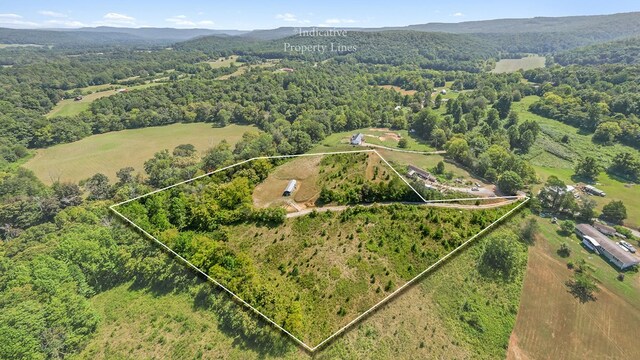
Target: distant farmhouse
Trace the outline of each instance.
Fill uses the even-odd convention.
[[[407,175],[410,177],[414,177],[416,176],[423,179],[423,180],[436,181],[435,177],[428,172],[420,168],[411,165],[408,166],[408,171]]]
[[[283,193],[283,196],[291,196],[291,195],[295,189],[297,183],[295,179],[291,179],[293,180],[290,180]]]
[[[640,263],[640,259],[629,252],[592,226],[588,224],[577,224],[575,231],[582,239],[583,244],[588,248],[596,252],[596,253],[604,255],[608,260],[621,270],[627,269]]]
[[[356,134],[355,134],[352,136],[350,141],[351,145],[361,145],[364,140],[364,134],[360,133]]]

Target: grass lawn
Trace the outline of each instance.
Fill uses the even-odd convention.
[[[640,333],[640,277],[638,273],[627,273],[623,283],[615,279],[618,271],[599,256],[585,249],[574,235],[567,237],[557,234],[558,226],[553,224],[547,219],[540,219],[541,233],[534,246],[530,247],[529,260],[519,312],[509,348],[508,359],[527,359],[550,358],[576,359],[593,358],[640,358],[640,348],[632,334]],[[572,277],[572,271],[566,267],[568,260],[576,263],[583,258],[599,282],[600,291],[595,294],[597,301],[581,303],[568,292],[564,283]],[[572,251],[568,258],[561,258],[556,252],[562,243],[566,243]]]
[[[232,145],[240,139],[243,133],[254,128],[247,126],[232,125],[222,128],[216,128],[206,123],[193,123],[191,124],[175,124],[166,126],[127,130],[91,136],[73,143],[57,145],[49,148],[36,150],[36,155],[25,164],[26,168],[33,170],[38,177],[45,183],[50,184],[56,179],[74,182],[87,178],[99,172],[103,173],[114,180],[116,171],[127,166],[132,166],[139,172],[143,172],[144,162],[152,157],[155,153],[164,149],[172,150],[177,145],[188,143],[193,144],[199,151],[203,151],[215,145],[223,139],[229,141]]]
[[[544,67],[546,60],[544,56],[531,55],[520,59],[502,59],[496,63],[496,67],[490,72],[497,73],[508,73],[515,72],[521,69],[524,70],[529,70]]]

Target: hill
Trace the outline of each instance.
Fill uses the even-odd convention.
[[[555,55],[555,61],[562,65],[576,64],[583,65],[590,65],[614,63],[632,64],[636,64],[640,62],[640,37],[635,38],[620,40],[578,48]]]

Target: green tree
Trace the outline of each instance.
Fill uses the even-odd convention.
[[[408,142],[406,138],[401,138],[398,142],[398,147],[404,149],[408,147]]]
[[[507,171],[500,176],[499,176],[498,180],[497,185],[501,192],[506,195],[515,195],[518,191],[524,187],[523,179],[516,173],[512,171]]]
[[[625,206],[622,201],[617,201],[613,200],[605,205],[602,210],[602,218],[613,223],[618,224],[622,224],[623,220],[627,218],[627,211]]]
[[[565,236],[567,236],[573,233],[575,229],[575,224],[573,221],[569,220],[565,220],[560,224],[560,228],[562,232]]]
[[[481,271],[486,275],[494,276],[497,275],[507,279],[512,279],[517,272],[521,259],[518,253],[516,240],[512,237],[502,234],[491,236],[488,240],[483,253],[481,263],[482,267]]]
[[[83,182],[83,186],[89,193],[87,200],[102,200],[110,198],[111,192],[111,185],[109,184],[109,180],[107,176],[99,172]]]
[[[558,255],[564,258],[566,258],[570,256],[571,254],[571,250],[567,244],[566,243],[562,243],[557,251]]]
[[[587,179],[590,181],[594,181],[598,179],[597,178],[602,168],[594,157],[590,156],[586,156],[586,157],[580,160],[576,166],[574,171],[576,176]]]
[[[506,119],[508,116],[511,109],[512,99],[511,95],[507,93],[504,93],[499,96],[497,101],[494,105],[493,107],[498,111],[499,117],[501,119]]]
[[[579,221],[587,223],[592,223],[592,219],[596,217],[595,208],[597,204],[594,200],[588,199],[584,199],[578,209],[578,215],[577,217]]]
[[[229,165],[233,162],[234,157],[229,144],[226,140],[222,140],[221,142],[214,147],[208,150],[205,154],[202,160],[202,169],[207,172],[210,172],[216,169]]]
[[[599,290],[596,283],[595,279],[589,273],[584,271],[580,272],[576,271],[573,279],[566,282],[566,286],[568,287],[571,294],[578,299],[583,303],[590,301],[595,301],[596,299],[594,294]]]

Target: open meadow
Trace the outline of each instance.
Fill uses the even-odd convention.
[[[502,59],[497,62],[495,68],[490,72],[497,73],[508,73],[515,72],[521,69],[524,70],[528,70],[545,67],[546,60],[544,56],[531,55],[520,59]]]
[[[43,149],[36,150],[36,155],[26,163],[25,167],[35,172],[36,176],[44,182],[50,184],[56,180],[77,182],[87,178],[99,172],[103,173],[113,180],[117,171],[122,168],[131,166],[138,172],[144,172],[143,166],[145,161],[153,157],[155,153],[164,149],[171,149],[181,144],[192,144],[201,152],[215,145],[225,139],[232,145],[240,139],[245,132],[255,128],[247,126],[232,125],[221,128],[214,127],[208,123],[192,123],[190,124],[175,124],[159,127],[125,130],[91,136],[72,143],[58,145]]]
[[[219,316],[224,311],[244,311],[220,292],[212,292],[213,303],[232,303],[225,309],[219,305],[208,308],[202,305],[202,289],[214,285],[202,284],[187,291],[168,285],[154,289],[138,289],[132,284],[125,284],[101,293],[90,300],[103,320],[83,351],[74,358],[111,359],[146,358],[247,359],[381,359],[462,359],[466,358],[489,359],[504,358],[509,335],[515,322],[526,261],[522,263],[515,281],[504,283],[486,278],[478,272],[479,259],[486,244],[486,238],[482,238],[418,282],[318,352],[312,355],[290,342],[285,351],[275,351],[271,346],[240,339],[241,333],[224,326]],[[475,313],[488,314],[480,319],[482,331],[471,326],[464,318],[462,309],[467,301],[473,301]],[[197,277],[185,267],[178,276],[190,279]],[[519,242],[516,246],[520,255],[526,258],[527,248]],[[519,215],[508,222],[513,223],[520,221]],[[150,242],[142,247],[154,247]]]

